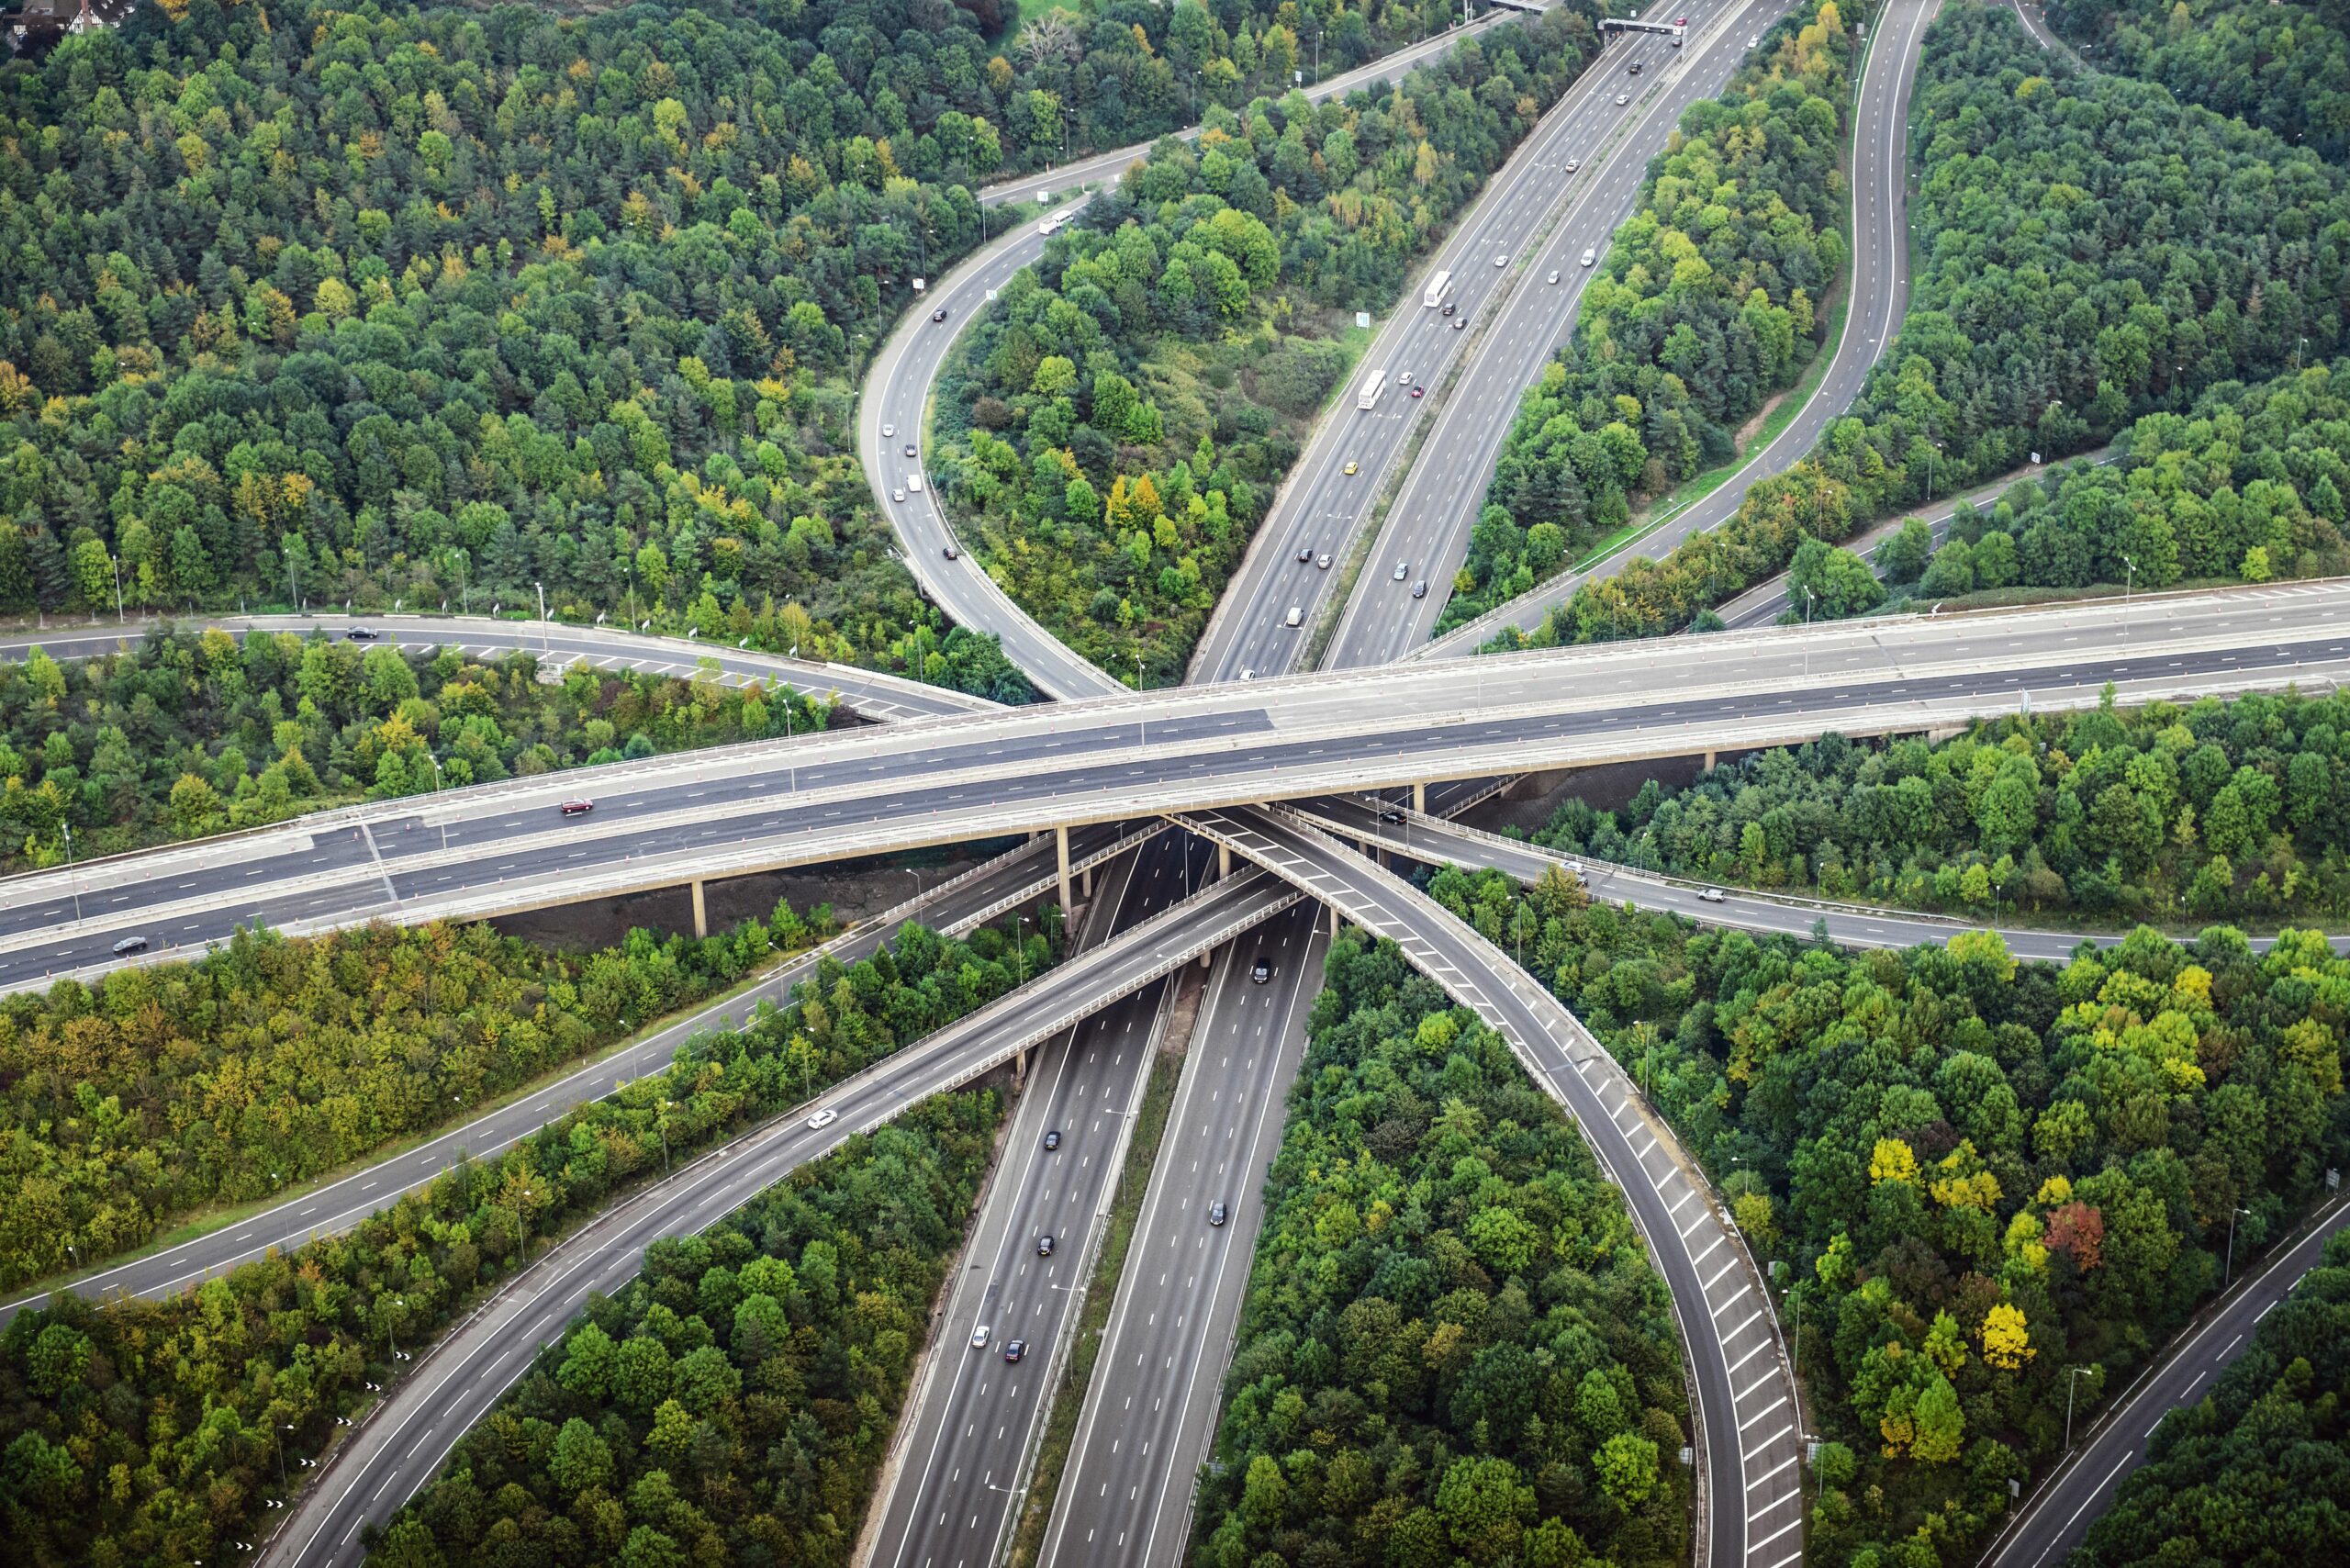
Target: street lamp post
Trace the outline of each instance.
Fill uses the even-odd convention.
[[[434,767],[436,778],[436,794],[445,788],[445,780],[441,765],[436,756],[428,749],[428,758]],[[446,820],[444,816],[440,824],[442,843],[442,847],[445,853],[449,848]]]
[[[542,641],[543,657],[548,653],[548,644],[546,628],[547,613],[543,583],[534,581],[534,588],[537,593],[542,632]]]
[[[2248,1208],[2234,1205],[2231,1211],[2225,1265],[2223,1274],[2223,1291],[2232,1284],[2232,1241],[2238,1215],[2249,1215],[2251,1212]]]
[[[2086,1367],[2068,1368],[2066,1428],[2065,1444],[2065,1450],[2070,1450],[2076,1383],[2074,1379],[2093,1369]]]
[[[69,822],[61,819],[66,852],[69,886],[72,891],[75,913],[75,922],[78,926],[83,919],[82,910],[79,900],[78,881],[74,875],[73,837]]]
[[[115,595],[118,604],[118,625],[126,620],[120,579],[119,559],[111,555],[109,557],[114,580]]]

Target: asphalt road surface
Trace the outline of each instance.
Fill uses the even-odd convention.
[[[119,939],[145,937],[151,958],[216,941],[253,918],[296,933],[372,920],[481,914],[709,877],[1093,821],[1585,763],[1798,741],[1830,728],[1855,734],[1948,726],[2027,702],[2045,709],[2092,704],[2109,681],[2123,700],[2337,682],[2350,658],[2350,584],[2316,583],[1956,616],[1786,628],[1169,690],[1069,707],[1004,711],[664,757],[352,808],[280,826],[11,878],[0,885],[0,986],[37,986],[59,972],[103,970]],[[597,809],[585,818],[559,814],[560,801],[593,788]]]
[[[1784,0],[1695,6],[1657,5],[1644,14],[1652,22],[1686,13],[1694,23],[1683,50],[1658,34],[1617,37],[1494,174],[1398,300],[1346,386],[1337,390],[1225,591],[1192,661],[1194,678],[1228,678],[1291,668],[1296,647],[1328,612],[1350,551],[1389,473],[1419,431],[1426,404],[1411,393],[1453,386],[1412,477],[1440,470],[1474,490],[1460,527],[1460,549],[1484,487],[1483,470],[1469,481],[1455,471],[1469,456],[1457,409],[1466,403],[1499,409],[1494,444],[1550,346],[1562,337],[1587,274],[1578,263],[1584,247],[1603,247],[1686,106],[1718,91],[1752,37],[1785,11]],[[1400,604],[1438,610],[1449,578],[1405,550],[1404,578],[1393,577],[1400,548],[1383,541],[1364,567],[1347,614],[1388,613]],[[1439,272],[1450,274],[1443,298],[1455,314],[1425,305],[1427,286]],[[1409,487],[1389,515],[1401,519],[1427,503],[1419,489]],[[1455,516],[1450,510],[1408,538],[1440,537]],[[1371,410],[1357,405],[1375,376],[1381,385]],[[1432,585],[1426,600],[1409,599],[1419,580]],[[1300,610],[1301,628],[1285,624],[1291,608]],[[1560,217],[1546,243],[1535,241]]]
[[[543,662],[566,667],[574,662],[691,679],[713,663],[722,685],[784,684],[814,698],[836,697],[845,706],[872,720],[888,721],[989,711],[994,704],[958,692],[873,670],[742,650],[722,644],[634,634],[624,628],[576,627],[548,622],[517,622],[469,616],[333,613],[193,618],[174,623],[185,630],[217,627],[241,638],[248,629],[306,635],[315,628],[342,640],[355,628],[375,632],[382,643],[409,649],[453,647],[488,659],[520,650],[540,655]],[[152,622],[86,623],[0,636],[0,658],[21,659],[35,646],[60,659],[90,657],[138,643]]]
[[[487,1159],[570,1111],[665,1068],[697,1033],[730,1028],[763,1003],[782,1004],[825,956],[849,962],[868,955],[909,918],[954,933],[1051,895],[1057,882],[1050,846],[1039,840],[945,882],[786,964],[733,997],[696,1011],[649,1036],[468,1120],[456,1128],[189,1240],[73,1278],[69,1287],[84,1297],[116,1294],[161,1297],[275,1250],[288,1250],[316,1238],[341,1232],[466,1158]],[[1107,823],[1073,836],[1073,863],[1083,867],[1134,843]],[[0,1305],[0,1324],[50,1297],[45,1289]],[[61,1247],[53,1260],[62,1271],[70,1260]]]
[[[491,1407],[595,1292],[611,1293],[638,1272],[644,1248],[656,1238],[702,1230],[794,1169],[897,1115],[909,1104],[960,1083],[1077,1024],[1103,1001],[1130,993],[1258,924],[1295,897],[1277,880],[1252,872],[1216,883],[1180,906],[1062,964],[1020,990],[913,1043],[799,1108],[697,1159],[608,1211],[524,1269],[418,1361],[325,1463],[260,1555],[262,1563],[306,1568],[358,1562],[364,1525],[384,1520],[431,1476],[466,1429]],[[837,1116],[819,1129],[807,1122],[819,1108]]]
[[[1672,1296],[1695,1399],[1693,1445],[1700,1454],[1700,1560],[1715,1568],[1787,1568],[1801,1558],[1802,1493],[1800,1407],[1765,1283],[1700,1170],[1687,1160],[1662,1120],[1647,1113],[1624,1072],[1550,993],[1468,925],[1415,888],[1280,808],[1188,813],[1183,819],[1240,855],[1321,898],[1374,934],[1396,942],[1406,959],[1501,1034],[1533,1080],[1578,1122],[1603,1170],[1617,1187]]]
[[[1774,438],[1751,458],[1737,477],[1682,510],[1639,542],[1584,573],[1567,573],[1412,652],[1414,657],[1469,654],[1509,625],[1529,633],[1540,626],[1550,607],[1567,600],[1580,582],[1616,572],[1636,556],[1660,557],[1686,537],[1718,527],[1736,513],[1748,485],[1790,468],[1852,405],[1882,351],[1900,329],[1910,288],[1906,188],[1909,108],[1923,38],[1941,0],[1890,0],[1873,28],[1856,99],[1852,173],[1854,248],[1844,330],[1811,397]],[[1473,476],[1474,499],[1466,501],[1471,518],[1491,472],[1489,464]]]

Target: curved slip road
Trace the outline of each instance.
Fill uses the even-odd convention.
[[[1637,555],[1659,556],[1690,535],[1715,528],[1736,514],[1748,485],[1785,471],[1813,447],[1830,424],[1848,409],[1904,319],[1910,288],[1907,207],[1908,124],[1923,37],[1941,0],[1889,0],[1873,28],[1853,111],[1852,213],[1853,252],[1848,286],[1852,291],[1844,328],[1818,384],[1799,412],[1731,479],[1587,571],[1562,575],[1431,642],[1420,644],[1402,655],[1413,659],[1468,655],[1508,627],[1529,633],[1539,628],[1551,607],[1567,601],[1580,583],[1616,573]],[[1490,464],[1474,475],[1471,519],[1491,473]]]

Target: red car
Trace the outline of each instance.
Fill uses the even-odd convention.
[[[559,808],[561,814],[567,816],[587,814],[594,809],[593,801],[585,798],[563,801]]]

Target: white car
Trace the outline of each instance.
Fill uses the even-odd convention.
[[[984,1349],[989,1341],[991,1327],[985,1324],[979,1324],[975,1329],[971,1337],[970,1345],[973,1349]]]
[[[894,438],[896,431],[896,427],[890,423],[884,423],[881,427],[881,434],[884,439]]]
[[[1561,272],[1553,268],[1549,274],[1546,281],[1550,285],[1556,286],[1561,280]]]
[[[1497,268],[1507,266],[1508,257],[1505,254],[1495,256],[1494,265]]]
[[[1579,173],[1581,166],[1581,160],[1572,158],[1566,161],[1564,167],[1566,173],[1570,174]]]
[[[1725,896],[1721,889],[1709,887],[1700,890],[1697,895],[1699,901],[1712,903],[1720,903],[1725,902]]]
[[[1628,106],[1631,100],[1629,95],[1625,93],[1619,93],[1616,100],[1617,106]]]
[[[896,503],[903,503],[907,498],[907,492],[901,487],[893,487],[891,494],[892,500]]]
[[[1588,269],[1595,264],[1596,256],[1595,248],[1586,248],[1581,258],[1581,265]]]
[[[819,1111],[809,1118],[807,1125],[810,1129],[821,1129],[830,1125],[837,1119],[838,1112],[831,1108],[825,1108]]]

